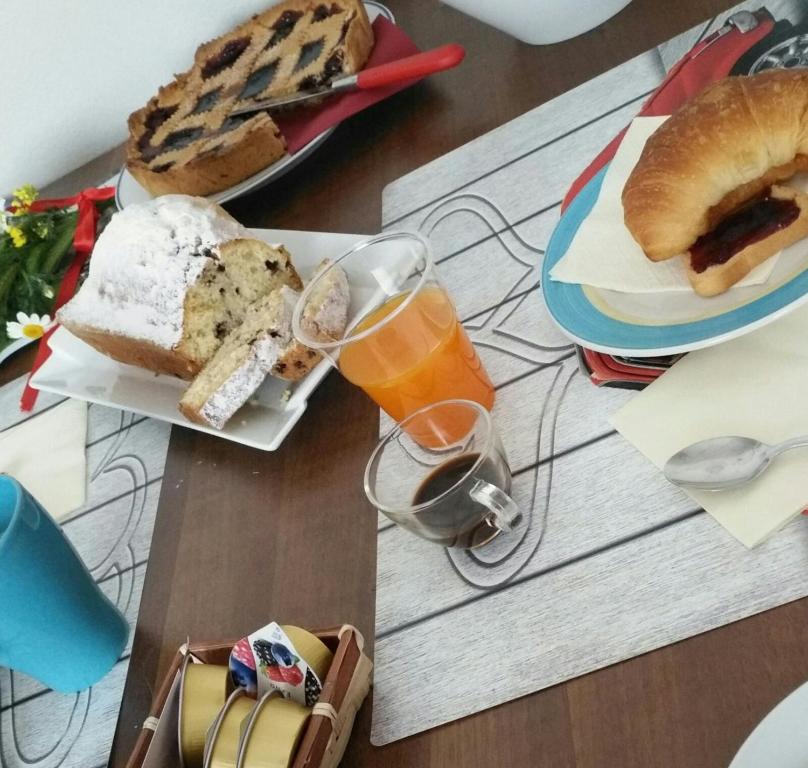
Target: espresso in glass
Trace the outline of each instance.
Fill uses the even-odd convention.
[[[422,537],[446,547],[473,548],[487,543],[501,531],[489,522],[490,509],[472,497],[462,481],[473,472],[475,480],[482,480],[510,493],[510,475],[503,463],[495,458],[485,458],[477,464],[481,457],[480,453],[464,453],[439,465],[423,479],[413,498],[413,508],[429,503],[426,508],[413,512],[414,522],[422,531],[417,531]]]
[[[519,509],[510,497],[511,475],[502,445],[495,431],[488,411],[478,403],[466,400],[450,400],[423,407],[396,426],[383,438],[371,457],[365,475],[365,490],[372,503],[389,518],[402,527],[422,538],[445,547],[468,549],[484,545],[502,531],[509,531],[522,519]],[[466,425],[466,432],[458,440],[455,432],[445,430],[446,423]]]

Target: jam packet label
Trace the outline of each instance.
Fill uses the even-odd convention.
[[[257,697],[257,679],[256,664],[249,638],[245,637],[238,641],[231,651],[229,662],[230,677],[235,687],[244,689],[248,695],[254,698]]]
[[[275,621],[238,642],[232,651],[230,662],[231,675],[235,684],[246,689],[249,694],[260,698],[265,694],[274,690],[303,706],[312,707],[322,691],[322,682],[283,630]]]

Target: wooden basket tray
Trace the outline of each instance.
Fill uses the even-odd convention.
[[[341,759],[351,732],[356,713],[367,695],[371,681],[372,663],[363,652],[364,641],[360,632],[350,624],[341,627],[313,632],[335,655],[323,684],[323,688],[315,711],[310,718],[291,767],[296,768],[336,768]],[[236,640],[226,642],[189,644],[179,648],[161,684],[126,768],[147,768],[152,765],[152,755],[147,756],[154,735],[170,697],[178,695],[177,676],[188,653],[204,663],[227,665],[230,652]],[[169,724],[176,734],[176,706],[171,711],[174,722]]]

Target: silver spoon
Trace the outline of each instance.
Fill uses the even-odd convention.
[[[698,442],[681,450],[668,459],[663,468],[665,478],[677,485],[712,491],[720,491],[744,484],[759,476],[780,453],[799,447],[808,447],[808,436],[797,437],[772,446],[751,438],[734,436],[712,438]]]

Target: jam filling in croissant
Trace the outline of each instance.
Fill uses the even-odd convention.
[[[773,198],[770,189],[765,195],[749,202],[724,219],[712,230],[699,238],[690,249],[691,267],[697,273],[703,273],[708,267],[725,263],[745,248],[792,224],[800,216],[800,208],[794,200]]]

